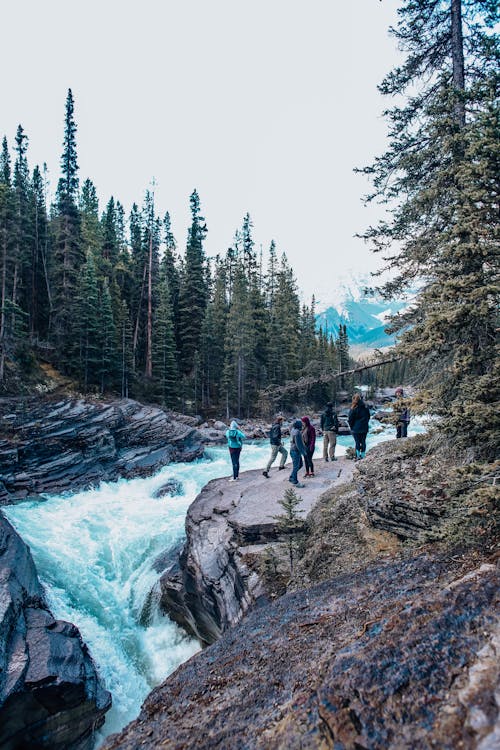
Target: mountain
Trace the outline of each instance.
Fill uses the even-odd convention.
[[[321,327],[329,333],[337,334],[338,328],[341,323],[346,325],[350,344],[355,346],[369,349],[387,347],[394,343],[394,336],[386,334],[385,327],[389,317],[407,307],[408,300],[392,300],[388,302],[377,295],[371,296],[365,295],[364,291],[372,282],[371,277],[350,274],[336,281],[335,286],[327,301],[319,301],[317,306],[324,309],[316,315],[317,329]]]

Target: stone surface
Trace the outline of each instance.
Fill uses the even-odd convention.
[[[4,750],[24,748],[45,748],[52,750],[81,750],[92,747],[95,730],[103,724],[105,712],[111,707],[111,696],[102,686],[91,658],[77,628],[70,623],[55,620],[48,609],[29,549],[22,541],[8,521],[0,514],[0,747]]]
[[[443,478],[444,474],[436,463],[436,458],[422,456],[420,448],[415,451],[416,455],[405,451],[406,446],[418,446],[422,449],[426,449],[426,436],[419,436],[410,442],[398,440],[385,443],[371,450],[367,460],[359,462],[357,466],[357,489],[363,499],[368,518],[373,527],[385,530],[397,535],[400,539],[425,540],[425,533],[436,527],[446,515],[448,503],[447,485]]]
[[[103,750],[132,750],[165,747],[171,750],[203,749],[302,750],[432,750],[495,750],[500,732],[499,571],[495,558],[483,560],[474,553],[445,555],[429,550],[416,556],[408,555],[370,565],[361,572],[338,576],[309,589],[295,592],[253,610],[240,624],[223,634],[219,641],[189,660],[148,696],[138,718],[120,733],[107,739]]]
[[[229,482],[227,478],[213,480],[208,483],[189,508],[186,520],[186,543],[178,559],[166,567],[161,579],[161,606],[179,624],[204,643],[213,643],[229,626],[236,624],[265,591],[251,557],[259,557],[264,553],[266,544],[276,542],[279,535],[276,517],[284,512],[279,503],[290,484],[288,480],[290,468],[280,471],[273,466],[268,480],[260,471],[243,472],[238,482]],[[303,500],[301,507],[305,518],[320,495],[327,489],[351,480],[354,464],[344,459],[328,463],[315,459],[316,477],[304,480],[305,488],[296,490]]]
[[[75,399],[63,399],[58,401],[30,399],[18,402],[14,412],[12,402],[0,402],[0,505],[44,493],[56,493],[84,488],[105,481],[150,475],[171,461],[188,461],[200,456],[203,451],[200,437],[194,428],[173,419],[159,407],[145,406],[129,399],[109,403]]]

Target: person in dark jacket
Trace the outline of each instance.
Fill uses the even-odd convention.
[[[396,400],[393,406],[394,420],[396,427],[396,438],[406,438],[408,427],[410,420],[410,411],[407,402],[404,398],[404,392],[402,387],[398,387],[395,391]]]
[[[335,450],[339,425],[338,417],[336,413],[333,409],[333,402],[328,402],[324,411],[321,416],[320,426],[323,433],[323,459],[326,461],[335,461]]]
[[[305,477],[314,477],[314,467],[312,458],[315,448],[316,432],[314,426],[312,425],[308,416],[304,416],[302,419],[302,438],[305,448],[306,448],[305,461],[306,472]]]
[[[302,429],[302,421],[298,419],[294,421],[290,434],[290,455],[292,459],[292,471],[289,478],[290,482],[297,487],[304,488],[304,484],[299,483],[297,474],[302,465],[302,457],[305,457],[306,453],[306,449],[303,442],[301,433]]]
[[[284,418],[280,415],[277,415],[271,427],[269,438],[270,438],[271,450],[271,455],[265,470],[262,472],[265,477],[269,479],[269,471],[279,452],[281,455],[279,470],[283,470],[288,456],[288,452],[284,447],[282,441],[281,426]]]
[[[352,434],[355,440],[356,454],[356,460],[364,458],[366,453],[366,438],[368,431],[370,416],[369,410],[359,393],[355,393],[352,399],[351,408],[349,412],[348,421]]]

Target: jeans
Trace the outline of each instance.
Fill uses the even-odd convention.
[[[312,459],[312,453],[307,447],[306,449],[306,454],[304,457],[306,472],[307,473],[314,473],[314,467]]]
[[[280,466],[284,466],[288,456],[288,452],[281,443],[280,445],[271,445],[271,456],[266,467],[266,472],[269,472],[271,466],[274,462],[279,452],[281,455]]]
[[[328,430],[323,432],[323,457],[325,460],[328,456],[331,460],[334,457],[337,438],[336,433],[332,431]]]
[[[290,475],[289,480],[292,484],[298,484],[298,479],[297,475],[299,471],[303,464],[301,455],[299,451],[291,449],[290,454],[292,461],[292,471]]]
[[[366,440],[367,432],[362,433],[352,433],[355,440],[355,444],[356,450],[362,453],[366,453]]]
[[[403,438],[407,437],[408,423],[406,422],[398,422],[396,426],[397,433],[396,436],[398,438]]]
[[[233,477],[234,479],[238,478],[239,472],[239,462],[241,450],[241,446],[240,448],[229,448],[232,463],[233,471]]]

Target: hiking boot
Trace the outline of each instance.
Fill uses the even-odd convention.
[[[304,488],[305,486],[304,484],[300,483],[296,483],[294,486],[298,488]]]
[[[335,457],[333,457],[329,460],[333,461],[337,461],[337,458]]]
[[[269,475],[267,471],[266,470],[262,472],[262,475],[267,478],[269,478]]]
[[[329,461],[329,458],[328,457],[324,457],[324,461],[327,462]]]
[[[278,467],[279,471],[286,469],[285,468],[285,466],[281,466],[281,465]]]

